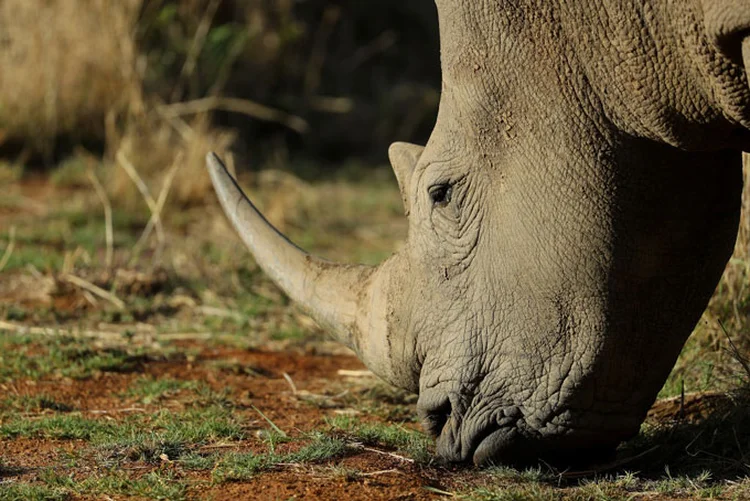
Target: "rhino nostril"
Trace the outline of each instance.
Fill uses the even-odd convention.
[[[426,412],[424,414],[422,421],[425,431],[434,438],[439,437],[442,432],[452,413],[452,406],[449,400],[446,398],[441,404]]]

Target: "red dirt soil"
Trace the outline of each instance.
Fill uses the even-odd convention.
[[[177,411],[192,404],[179,396],[147,405],[126,393],[136,379],[146,377],[201,381],[217,392],[229,387],[232,402],[249,429],[266,430],[269,426],[252,407],[256,407],[280,428],[293,436],[326,426],[325,419],[334,415],[336,409],[322,408],[304,401],[306,395],[336,395],[348,391],[355,394],[363,389],[362,382],[339,376],[338,370],[360,370],[365,368],[355,357],[347,355],[314,355],[297,353],[253,351],[232,348],[202,346],[198,356],[168,361],[149,361],[133,373],[104,372],[88,379],[53,378],[35,381],[27,380],[0,385],[0,394],[21,396],[48,396],[88,418],[117,420],[133,412],[149,413],[166,408]],[[178,471],[176,477],[192,479],[189,497],[216,499],[381,499],[433,499],[439,496],[424,487],[448,488],[441,484],[442,469],[420,466],[384,451],[364,450],[353,455],[320,464],[281,465],[248,481],[213,484],[207,472]],[[18,438],[0,440],[0,450],[3,462],[0,480],[33,481],[41,471],[52,466],[60,473],[74,473],[77,479],[92,474],[95,463],[87,462],[85,453],[72,472],[64,468],[66,456],[86,451],[90,445],[83,441]],[[267,452],[267,445],[249,432],[249,437],[227,450]],[[161,467],[135,462],[120,470],[133,472],[137,476]],[[459,483],[463,475],[457,471],[451,477],[451,484]],[[54,411],[45,410],[30,414],[30,418],[49,413]],[[293,392],[285,373],[293,380],[298,393]],[[185,344],[183,348],[196,350],[196,344]],[[378,420],[373,416],[360,415],[363,420]],[[346,405],[332,398],[339,408]],[[215,365],[218,360],[232,364]]]

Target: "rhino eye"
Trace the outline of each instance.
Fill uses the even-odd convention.
[[[452,192],[453,188],[451,184],[439,184],[431,186],[428,190],[429,195],[432,202],[433,206],[440,207],[447,205],[451,200]]]

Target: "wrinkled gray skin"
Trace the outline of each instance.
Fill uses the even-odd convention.
[[[635,434],[708,300],[731,253],[738,224],[742,180],[741,151],[750,148],[750,94],[745,69],[750,67],[750,2],[742,0],[628,1],[437,0],[441,33],[443,89],[435,130],[425,148],[398,143],[389,150],[409,219],[408,240],[403,250],[376,268],[334,265],[305,254],[277,234],[243,197],[214,156],[208,166],[227,213],[259,262],[280,285],[344,342],[353,347],[367,365],[390,383],[419,393],[418,411],[427,431],[437,438],[437,454],[451,461],[519,463],[544,458],[570,463],[574,452],[595,461]]]

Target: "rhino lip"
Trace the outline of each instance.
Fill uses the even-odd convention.
[[[508,464],[515,464],[524,463],[529,460],[529,452],[534,452],[520,444],[528,442],[520,435],[517,429],[506,425],[499,428],[493,427],[493,429],[483,434],[483,438],[480,436],[478,443],[474,450],[472,458],[473,463],[477,466],[485,466],[497,463]]]
[[[547,442],[540,438],[526,435],[516,427],[504,426],[485,435],[479,442],[474,450],[472,461],[477,466],[489,466],[497,464],[511,465],[517,467],[531,466],[541,461],[548,465],[553,465],[562,467],[581,466],[595,464],[612,459],[616,449],[616,442],[612,445],[602,444],[573,448],[563,443],[553,441]]]
[[[499,452],[513,446],[513,444],[521,441],[525,441],[519,428],[519,423],[522,419],[522,415],[519,415],[517,407],[503,412],[504,416],[497,420],[478,432],[475,436],[470,447],[470,452],[467,456],[472,458],[473,463],[478,466],[490,464],[495,462],[502,463],[514,462],[505,453],[498,455]]]

